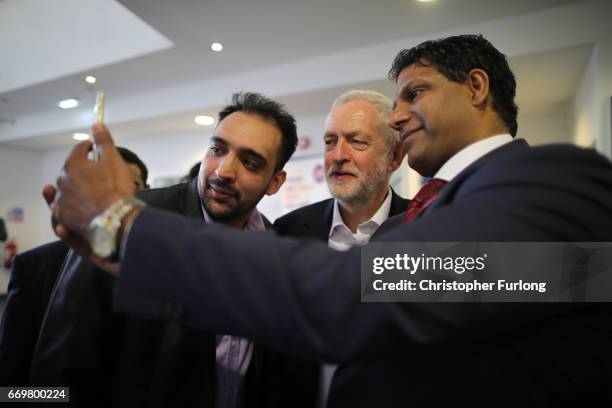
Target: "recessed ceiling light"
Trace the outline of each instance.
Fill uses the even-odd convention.
[[[432,2],[435,0],[417,0],[417,2]]]
[[[70,98],[60,101],[58,104],[59,107],[63,109],[69,109],[77,107],[79,104],[78,100],[74,98]]]
[[[212,43],[210,47],[212,51],[219,52],[223,50],[223,45],[221,43],[215,42],[213,43]]]
[[[84,141],[89,139],[90,138],[88,134],[86,133],[74,133],[72,138],[78,141]]]
[[[97,80],[96,77],[89,75],[85,77],[85,81],[90,84],[95,84]]]
[[[205,115],[195,116],[194,121],[195,123],[200,125],[207,126],[214,124],[215,120],[213,117]]]

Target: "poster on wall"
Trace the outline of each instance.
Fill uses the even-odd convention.
[[[281,196],[281,213],[286,213],[297,208],[322,200],[330,196],[327,187],[323,162],[321,155],[309,157],[299,157],[287,163],[285,167],[287,174],[287,179],[280,192]]]
[[[23,207],[14,207],[6,211],[6,217],[5,217],[7,222],[18,223],[23,223],[24,219],[24,214],[25,212]]]

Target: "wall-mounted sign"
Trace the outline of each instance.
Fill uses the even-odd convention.
[[[6,217],[5,217],[7,222],[20,223],[24,222],[24,212],[25,212],[23,207],[14,207],[6,211]]]
[[[280,192],[281,196],[281,213],[283,214],[295,209],[318,201],[330,197],[325,180],[325,173],[322,158],[318,155],[315,157],[305,157],[297,158],[289,162],[285,167],[287,174],[287,179]]]

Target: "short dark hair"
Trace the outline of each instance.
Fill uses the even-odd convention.
[[[395,58],[388,75],[391,80],[397,81],[401,71],[409,66],[417,64],[424,66],[432,66],[449,80],[456,82],[463,83],[471,70],[476,68],[484,70],[489,75],[490,91],[493,97],[492,109],[498,113],[512,136],[516,135],[518,129],[517,120],[518,108],[514,100],[516,92],[516,80],[509,66],[505,55],[498,50],[487,40],[481,35],[459,35],[431,41],[424,42],[412,48],[400,51]]]
[[[283,105],[264,96],[258,93],[252,92],[240,92],[232,95],[232,103],[228,105],[219,113],[218,118],[220,122],[234,112],[242,112],[256,114],[276,125],[282,133],[282,141],[278,159],[275,167],[275,171],[281,170],[296,150],[298,138],[295,118],[290,113],[286,111]]]
[[[126,163],[136,165],[140,169],[142,181],[145,186],[147,185],[148,171],[147,167],[137,155],[133,152],[126,148],[122,147],[117,147],[117,149],[122,158]]]

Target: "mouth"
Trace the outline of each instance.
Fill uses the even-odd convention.
[[[401,143],[404,143],[410,136],[423,129],[423,127],[419,127],[417,128],[405,131],[402,131],[400,134],[400,139]]]
[[[231,198],[235,198],[238,196],[237,195],[233,190],[217,186],[211,185],[209,185],[209,191],[211,192],[211,196],[216,199],[221,200],[226,200]]]
[[[343,180],[356,177],[356,175],[350,172],[344,171],[333,171],[329,173],[329,177],[335,180]]]

